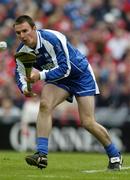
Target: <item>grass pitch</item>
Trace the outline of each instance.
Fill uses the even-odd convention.
[[[93,153],[67,153],[69,152],[63,153],[49,153],[48,160],[48,167],[45,169],[41,170],[36,167],[31,166],[27,165],[24,159],[25,156],[30,153],[25,153],[10,151],[0,151],[0,180],[90,180],[88,179],[95,180],[130,180],[130,154],[124,154],[123,157],[124,161],[123,168],[121,171],[114,172],[110,171],[107,171],[106,169],[108,162],[107,156],[103,154]]]

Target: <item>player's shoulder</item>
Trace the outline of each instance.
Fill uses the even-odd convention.
[[[64,35],[60,32],[55,30],[49,29],[41,29],[37,31],[41,33],[41,34],[48,35],[54,34],[55,36],[57,34]]]
[[[20,43],[17,48],[16,51],[17,52],[18,52],[23,48],[24,44],[22,43]]]
[[[65,35],[58,31],[49,29],[41,29],[43,30],[39,30],[39,33],[42,35],[40,36],[46,40],[51,41],[61,40],[66,37],[65,36]]]
[[[23,43],[21,42],[18,46],[16,50],[16,52],[23,52],[21,51],[25,52],[29,52],[29,47],[28,47]]]

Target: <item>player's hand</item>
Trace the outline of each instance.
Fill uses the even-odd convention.
[[[34,83],[38,81],[39,79],[40,81],[40,75],[39,71],[32,71],[30,77],[25,77],[25,80],[30,83]]]
[[[37,95],[37,94],[31,91],[29,91],[25,88],[23,92],[23,94],[27,97],[36,97]]]

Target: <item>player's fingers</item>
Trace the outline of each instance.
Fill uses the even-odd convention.
[[[29,77],[26,77],[24,78],[26,82],[33,83],[35,82],[35,80]]]
[[[37,95],[37,94],[31,91],[26,91],[28,90],[24,91],[24,95],[27,97],[36,97]]]

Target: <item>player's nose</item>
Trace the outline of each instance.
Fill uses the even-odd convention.
[[[20,37],[22,40],[25,36],[23,32],[20,33]]]

